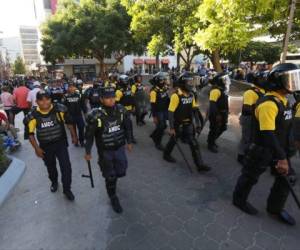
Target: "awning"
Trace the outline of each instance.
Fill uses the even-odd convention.
[[[142,59],[137,58],[133,60],[133,62],[135,65],[139,65],[144,63],[144,60]]]
[[[156,60],[154,59],[145,59],[144,63],[145,61],[145,64],[151,65],[155,65],[156,64]]]
[[[161,63],[164,64],[169,64],[170,62],[171,61],[167,58],[163,59],[161,59]]]

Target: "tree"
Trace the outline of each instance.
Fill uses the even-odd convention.
[[[130,25],[131,19],[122,5],[116,0],[83,0],[78,4],[71,0],[60,1],[57,13],[48,20],[44,25],[42,29],[42,52],[47,62],[55,63],[58,60],[62,60],[67,57],[72,57],[83,56],[94,57],[99,61],[101,74],[104,76],[105,68],[104,59],[114,57],[118,63],[129,53],[142,53],[144,49],[143,44],[134,40],[130,30]]]
[[[137,1],[133,0],[121,0],[122,4],[127,8],[128,13],[132,16],[131,28],[136,38],[145,40],[148,44],[148,49],[149,53],[155,55],[164,54],[168,51],[170,47],[174,49],[185,64],[185,68],[189,69],[193,59],[200,52],[200,48],[193,42],[193,36],[199,27],[198,22],[195,16],[198,7],[202,0],[190,0],[186,1],[178,0],[154,0],[150,1],[146,0],[141,0]]]
[[[23,57],[18,56],[15,61],[13,65],[13,73],[16,74],[25,74],[26,72],[26,67],[24,62],[22,58]]]

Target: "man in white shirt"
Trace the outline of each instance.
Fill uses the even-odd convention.
[[[36,96],[39,91],[41,90],[41,86],[40,82],[36,81],[33,84],[33,88],[28,94],[27,101],[30,107],[30,108],[38,106],[37,105],[36,100]]]

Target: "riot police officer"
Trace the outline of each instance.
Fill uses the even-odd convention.
[[[150,136],[154,142],[155,146],[159,151],[164,149],[161,144],[165,129],[167,128],[168,112],[168,108],[170,101],[167,85],[168,79],[168,74],[163,72],[159,72],[149,81],[153,86],[150,92],[151,113],[153,117],[153,121],[155,125],[155,129]]]
[[[86,90],[84,95],[86,108],[88,110],[92,110],[92,109],[100,107],[101,86],[98,81],[94,81],[93,84],[94,85]]]
[[[121,105],[115,103],[115,89],[112,87],[104,87],[102,91],[101,103],[100,107],[91,111],[87,117],[86,140],[86,160],[91,160],[91,150],[94,138],[95,138],[99,157],[99,163],[102,174],[105,179],[107,193],[111,201],[112,207],[115,212],[120,213],[123,211],[116,193],[117,183],[118,178],[124,177],[126,175],[127,163],[127,159],[125,151],[125,143],[130,152],[132,148],[131,144],[132,142],[132,126],[130,118],[126,109]]]
[[[218,147],[215,141],[220,137],[223,132],[227,130],[228,116],[229,107],[228,102],[228,95],[229,87],[231,82],[229,76],[224,73],[218,73],[211,81],[212,87],[209,96],[209,120],[210,124],[208,138],[207,137],[208,148],[211,152],[216,153],[218,152]]]
[[[241,136],[241,140],[239,144],[238,151],[238,155],[237,160],[241,163],[243,162],[244,154],[246,149],[248,148],[252,141],[253,135],[255,132],[255,120],[254,113],[256,105],[257,100],[262,97],[265,93],[264,87],[265,83],[265,78],[263,74],[259,73],[253,75],[252,80],[253,78],[253,85],[251,88],[244,92],[243,97],[243,101],[242,112],[240,118],[240,123],[242,131]]]
[[[198,106],[196,102],[195,97],[193,93],[194,83],[194,74],[188,72],[184,72],[179,78],[177,83],[178,87],[175,93],[172,94],[169,107],[168,109],[169,113],[170,138],[168,142],[164,151],[164,159],[169,162],[173,163],[177,161],[170,155],[177,141],[176,141],[179,137],[190,146],[194,162],[199,172],[200,171],[208,171],[211,169],[203,163],[199,145],[195,137],[196,132],[200,134],[203,124],[201,124],[201,118],[199,117]]]
[[[289,195],[288,176],[293,172],[291,166],[290,157],[294,154],[292,149],[293,143],[291,134],[292,130],[292,112],[286,97],[288,93],[296,90],[300,90],[300,71],[295,64],[287,63],[276,65],[269,73],[266,86],[267,94],[258,100],[255,111],[255,115],[257,127],[253,145],[252,143],[245,155],[242,173],[237,182],[233,196],[233,204],[245,212],[253,215],[258,213],[257,209],[252,206],[248,201],[248,197],[253,187],[257,182],[259,177],[273,161],[276,161],[275,167],[277,174],[267,201],[267,212],[290,225],[294,225],[296,220],[284,210],[285,203]]]
[[[135,107],[135,101],[131,86],[129,81],[129,77],[126,75],[120,75],[118,85],[117,83],[116,95],[116,99],[115,97],[116,102],[124,106],[131,118],[132,114],[133,115]],[[136,141],[133,135],[132,134],[133,141],[131,142],[136,143]]]
[[[51,98],[53,103],[57,103],[61,104],[63,100],[63,98],[65,91],[63,87],[63,84],[61,79],[57,79],[53,81],[49,89],[48,89],[50,93]]]
[[[68,91],[67,93],[64,97],[64,104],[68,109],[68,111],[71,117],[75,127],[75,132],[77,127],[79,138],[79,142],[81,146],[84,146],[84,126],[85,126],[83,117],[82,112],[86,111],[85,110],[84,104],[82,100],[81,96],[76,90],[75,84],[71,83],[69,83],[68,87]],[[78,143],[77,145],[74,146],[78,146]]]
[[[51,182],[51,186],[50,188],[51,192],[56,192],[58,188],[58,176],[56,164],[56,158],[57,158],[60,166],[62,183],[63,185],[63,192],[70,201],[74,200],[74,196],[71,190],[71,178],[72,172],[68,149],[67,137],[64,124],[66,123],[70,130],[72,137],[72,142],[76,144],[78,140],[72,124],[72,120],[69,115],[65,106],[58,104],[52,104],[50,94],[44,91],[37,92],[37,101],[38,107],[32,109],[32,111],[24,118],[25,131],[25,135],[27,135],[38,157],[43,159],[48,171],[48,175]]]
[[[142,126],[145,125],[145,120],[144,122],[145,117],[147,114],[147,99],[145,89],[145,87],[142,82],[142,76],[140,75],[135,75],[134,78],[134,83],[131,88],[132,92],[134,96],[135,102],[135,107],[136,123],[138,126]]]

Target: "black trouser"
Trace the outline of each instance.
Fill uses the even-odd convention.
[[[81,114],[80,115],[72,116],[73,122],[74,120],[74,125],[76,126],[75,129],[76,133],[78,130],[79,142],[82,143],[84,142],[84,128],[85,126],[83,118]],[[77,127],[77,131],[76,129]]]
[[[166,155],[170,155],[172,152],[177,142],[177,138],[181,138],[185,141],[184,142],[189,144],[192,154],[193,159],[196,166],[199,167],[204,164],[203,163],[203,162],[200,149],[198,142],[195,137],[195,135],[194,128],[192,124],[185,124],[187,125],[176,126],[175,129],[176,133],[176,137],[170,137],[169,141],[166,146],[164,153]]]
[[[53,183],[57,183],[58,181],[58,174],[56,164],[56,157],[58,160],[61,172],[61,180],[63,185],[63,189],[66,190],[70,190],[71,186],[72,176],[72,171],[71,166],[68,149],[67,141],[66,140],[62,140],[48,145],[41,145],[41,148],[45,151],[44,162],[47,168],[48,172],[48,176],[51,182]]]
[[[136,114],[136,124],[139,125],[140,123],[144,123],[145,115],[146,117],[147,113],[146,111],[142,112],[137,111]]]
[[[157,122],[155,130],[152,132],[151,136],[154,141],[156,145],[160,145],[164,134],[164,132],[167,127],[168,111],[164,111],[160,112],[157,112],[155,115],[156,119],[157,117]]]
[[[117,180],[117,178],[115,177],[108,177],[110,178],[106,178],[105,181],[107,193],[110,199],[111,198],[113,197],[116,196]]]
[[[260,175],[266,171],[267,167],[258,167],[257,165],[253,166],[243,166],[242,173],[238,180],[234,191],[233,198],[235,202],[242,205],[245,204],[251,191],[253,186],[258,182]],[[277,174],[267,201],[267,208],[269,212],[274,213],[279,213],[283,209],[289,194],[289,188],[285,178],[278,174]],[[290,160],[288,165],[290,166],[289,173],[291,172]]]
[[[216,116],[210,116],[209,118],[210,124],[210,128],[207,140],[209,146],[210,145],[215,145],[216,140],[221,136],[223,132],[227,130],[228,114],[223,114],[219,116],[222,117],[221,121],[217,121]]]

